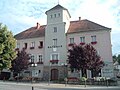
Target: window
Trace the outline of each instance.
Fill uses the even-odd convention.
[[[96,36],[94,35],[95,36],[91,36],[92,40],[92,42],[96,42]]]
[[[31,46],[30,49],[34,49],[35,47],[35,42],[31,42]]]
[[[74,42],[74,38],[70,38],[70,44],[73,44]]]
[[[42,62],[43,59],[42,55],[38,55],[38,58],[39,62]]]
[[[53,39],[53,46],[57,46],[57,39]]]
[[[58,54],[55,54],[55,53],[51,55],[51,59],[53,60],[50,60],[51,64],[58,64],[59,58]]]
[[[52,15],[49,16],[52,18]]]
[[[54,14],[55,19],[56,18],[56,14]]]
[[[34,63],[34,59],[35,59],[34,55],[31,55],[31,62]]]
[[[24,47],[22,48],[27,49],[27,43],[24,43]]]
[[[17,43],[17,47],[19,50],[20,46],[20,43]]]
[[[58,17],[60,17],[60,13],[58,13]]]
[[[58,54],[52,54],[52,60],[58,60]]]
[[[57,27],[54,27],[54,32],[57,32]]]
[[[94,36],[91,36],[92,42],[90,43],[94,45],[95,44],[97,44],[96,38],[95,34]]]
[[[39,41],[40,45],[39,44],[38,48],[42,48],[43,46],[43,41]]]
[[[35,47],[35,42],[31,42],[31,47]]]
[[[85,43],[85,37],[80,37],[80,43]]]

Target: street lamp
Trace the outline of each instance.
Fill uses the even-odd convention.
[[[32,63],[31,66],[32,68],[33,66],[34,75],[35,77],[35,67],[37,67],[37,64],[36,63]],[[31,79],[32,77],[31,82],[33,82],[33,73],[31,71]]]
[[[34,75],[35,77],[35,67],[37,67],[37,64],[36,63],[32,63],[31,66],[32,68],[33,66]],[[33,76],[31,71],[31,76],[32,80],[31,78],[31,83],[33,83]],[[32,90],[34,90],[34,87],[32,85]]]

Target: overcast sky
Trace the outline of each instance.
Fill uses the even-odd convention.
[[[107,27],[112,28],[111,36],[112,40],[112,46],[113,54],[120,54],[120,38],[119,40],[120,34],[120,0],[5,0],[0,0],[0,22],[8,26],[9,30],[11,30],[12,31],[14,35],[26,29],[36,25],[36,22],[39,22],[41,25],[46,24],[46,20],[47,20],[45,12],[46,11],[58,4],[58,1],[59,1],[59,4],[68,9],[71,15],[71,20],[78,20],[78,17],[81,17],[81,19],[87,19]]]

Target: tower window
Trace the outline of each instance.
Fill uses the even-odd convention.
[[[49,16],[52,18],[52,15]]]
[[[54,14],[55,19],[56,18],[56,14]]]
[[[54,27],[54,32],[57,32],[57,27]]]
[[[58,13],[58,17],[60,17],[60,13]]]

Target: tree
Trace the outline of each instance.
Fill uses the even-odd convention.
[[[29,60],[30,59],[29,54],[26,53],[24,49],[22,51],[18,51],[17,56],[13,62],[12,60],[12,68],[11,69],[13,72],[14,73],[18,74],[22,71],[28,68]]]
[[[11,62],[16,56],[16,52],[14,50],[16,45],[16,41],[11,31],[8,31],[7,26],[6,25],[2,25],[0,22],[0,71],[4,69],[5,68],[10,68],[11,66]]]
[[[88,69],[92,71],[92,77],[94,77],[98,75],[99,73],[99,72],[104,65],[104,63],[101,59],[101,58],[98,54],[96,49],[90,44],[86,44],[84,47],[85,51],[85,56],[86,54],[85,58],[87,69]]]
[[[69,50],[68,49],[69,56],[68,54],[68,59],[70,66],[71,70],[75,69],[80,70],[82,70],[83,74],[82,76],[86,76],[86,69],[96,72],[97,72],[104,66],[104,62],[102,61],[95,48],[90,44],[86,44],[85,46],[77,45],[79,46],[75,45]],[[96,76],[97,73],[94,73],[93,76]]]
[[[113,61],[115,64],[116,60],[120,66],[120,54],[116,55],[118,56],[114,55],[113,56]]]
[[[71,49],[68,50],[69,56],[68,54],[68,59],[70,66],[71,70],[73,71],[75,69],[79,70],[84,68],[86,64],[85,63],[85,57],[84,48],[81,46],[74,45]]]

